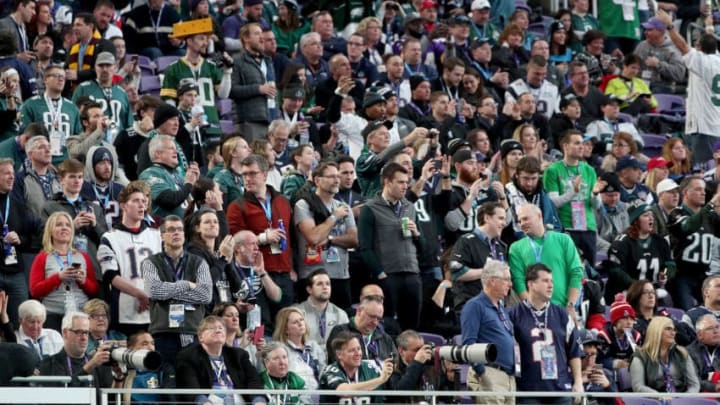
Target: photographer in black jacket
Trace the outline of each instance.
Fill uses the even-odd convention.
[[[433,368],[433,361],[432,346],[425,343],[422,337],[415,330],[405,330],[397,337],[396,341],[398,349],[398,356],[394,371],[386,385],[386,389],[390,390],[403,391],[415,390],[416,391],[435,391],[439,389],[439,379],[437,374]],[[402,403],[417,403],[424,398],[393,397],[393,402]]]

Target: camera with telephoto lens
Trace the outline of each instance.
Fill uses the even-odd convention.
[[[446,345],[437,347],[431,342],[425,345],[429,346],[433,354],[432,358],[425,363],[428,364],[433,364],[436,359],[445,360],[460,364],[472,364],[476,363],[483,364],[493,363],[497,358],[497,349],[495,345],[491,343],[478,343],[466,345]]]
[[[106,350],[110,352],[111,359],[110,361],[111,365],[117,364],[126,366],[129,369],[134,369],[139,372],[154,371],[159,369],[162,362],[162,358],[159,352],[148,350],[133,350],[114,344]]]
[[[207,59],[214,63],[214,64],[220,68],[228,68],[233,67],[233,61],[225,58],[222,52],[216,52],[207,55]]]

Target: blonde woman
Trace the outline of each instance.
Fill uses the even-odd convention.
[[[695,393],[699,392],[700,384],[693,362],[685,349],[675,343],[676,330],[672,319],[664,316],[657,316],[652,319],[647,329],[643,346],[635,352],[631,362],[630,369],[633,392],[656,393],[673,393],[680,392]]]
[[[315,340],[310,340],[305,320],[305,314],[299,309],[295,307],[286,307],[279,311],[276,317],[275,328],[272,341],[284,343],[288,348],[288,354],[290,362],[290,370],[300,376],[305,382],[305,386],[310,390],[314,390],[318,388],[319,373],[323,370],[327,362],[327,355],[321,346]]]
[[[91,261],[87,253],[72,248],[73,244],[74,226],[72,218],[65,212],[59,211],[50,215],[45,226],[42,239],[43,250],[36,257],[31,266],[29,284],[31,296],[41,301],[47,310],[46,326],[60,331],[62,319],[66,312],[77,311],[92,297],[96,296],[99,288]]]

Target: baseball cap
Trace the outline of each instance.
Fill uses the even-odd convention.
[[[642,169],[642,165],[635,157],[627,156],[622,158],[617,162],[616,167],[616,172],[619,172],[627,168]]]
[[[110,52],[102,52],[96,56],[95,65],[114,65],[116,62],[114,55]]]
[[[628,209],[629,221],[631,224],[634,222],[644,213],[652,210],[652,206],[647,204],[640,204],[636,206],[631,205]]]
[[[368,122],[368,123],[361,133],[362,137],[366,140],[369,135],[370,134],[377,129],[384,126],[388,129],[391,129],[393,125],[390,121],[377,120],[377,121]]]
[[[491,8],[491,6],[488,0],[474,0],[471,5],[471,11],[474,10],[479,10],[487,8]]]
[[[422,2],[420,8],[421,11],[425,9],[432,8],[438,9],[438,5],[436,2],[428,0],[426,0]]]
[[[453,17],[449,20],[449,25],[454,25],[465,24],[469,25],[471,24],[471,20],[470,19],[467,15],[462,14],[458,14]]]
[[[373,105],[386,102],[386,98],[377,93],[372,92],[368,92],[365,96],[363,100],[362,108],[363,110]]]
[[[601,105],[606,105],[612,103],[618,103],[620,102],[618,98],[613,94],[610,94],[603,98],[601,102]]]
[[[677,189],[679,188],[679,185],[673,180],[668,178],[659,182],[656,187],[656,191],[658,195],[665,192]]]
[[[563,97],[562,97],[560,101],[560,105],[559,105],[561,110],[565,108],[569,105],[574,101],[578,101],[576,96],[573,94],[568,94]]]
[[[452,155],[453,164],[460,163],[462,163],[466,161],[471,159],[475,159],[474,155],[471,151],[464,149],[460,150],[459,150]]]
[[[422,18],[419,13],[413,12],[406,15],[403,21],[403,25],[406,25],[416,21],[420,21],[423,19]]]
[[[654,157],[648,161],[647,165],[647,169],[648,171],[655,168],[667,167],[668,168],[673,166],[673,162],[667,160],[662,157]]]
[[[607,183],[605,187],[600,191],[602,193],[619,192],[621,187],[619,179],[616,173],[612,172],[606,172],[601,175],[600,178]]]
[[[197,91],[199,90],[197,85],[195,84],[194,80],[190,79],[191,80],[183,80],[180,84],[177,91],[177,95],[178,97],[189,91],[193,90]]]
[[[665,24],[663,24],[661,20],[657,17],[653,17],[644,23],[641,24],[644,29],[654,29],[659,30],[664,32],[667,28]]]
[[[286,87],[283,93],[283,98],[286,98],[298,100],[304,100],[305,98],[305,92],[302,86],[298,86],[295,85]]]

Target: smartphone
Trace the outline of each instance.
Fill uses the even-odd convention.
[[[265,326],[261,324],[261,325],[257,326],[253,331],[253,336],[252,340],[255,345],[259,344],[260,340],[264,338]]]
[[[73,269],[77,269],[77,270],[81,269],[81,264],[79,263],[73,263],[72,266]]]
[[[442,167],[442,163],[443,163],[442,159],[434,159],[433,163],[436,170],[440,170]]]
[[[136,55],[132,57],[131,60],[132,63],[137,64],[138,62],[138,56]]]

